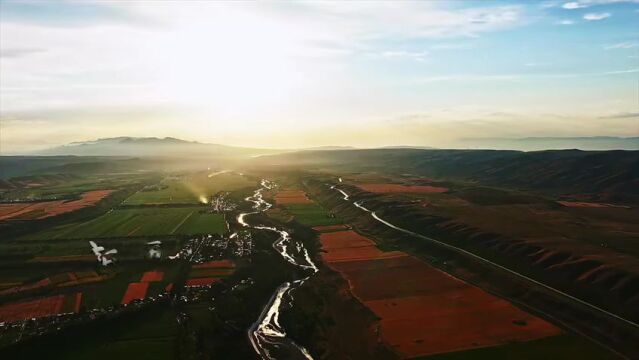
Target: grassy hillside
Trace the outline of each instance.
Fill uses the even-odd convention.
[[[372,150],[310,151],[261,157],[258,161],[260,165],[285,163],[294,166],[312,166],[318,168],[330,168],[347,172],[370,171],[405,173],[436,179],[471,181],[484,184],[554,193],[596,193],[605,201],[628,202],[639,202],[639,151],[587,151],[571,150],[530,152],[483,150],[428,150],[406,149],[376,149]]]

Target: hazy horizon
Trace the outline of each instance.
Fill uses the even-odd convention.
[[[639,26],[639,3],[610,0],[524,2],[512,1],[354,2],[271,2],[249,3],[213,2],[41,2],[0,0],[0,91],[1,153],[22,153],[78,141],[119,136],[166,137],[257,148],[299,148],[323,146],[381,147],[398,145],[452,147],[462,138],[509,138],[595,136],[633,137],[639,134]]]

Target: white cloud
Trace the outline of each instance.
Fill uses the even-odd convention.
[[[431,49],[436,50],[460,50],[469,49],[473,47],[473,45],[469,43],[445,43],[441,44],[437,44],[430,46]]]
[[[606,50],[621,49],[629,49],[639,47],[639,43],[635,42],[620,42],[622,43],[618,43],[604,46],[605,51]]]
[[[387,58],[403,58],[421,62],[426,60],[429,53],[426,51],[408,51],[400,50],[398,51],[385,51],[381,53],[381,56]]]
[[[577,2],[568,2],[562,5],[563,10],[564,9],[570,9],[568,10],[583,8],[588,7],[585,4]]]
[[[588,13],[583,16],[584,21],[585,20],[590,21],[597,21],[605,19],[610,17],[612,15],[609,13]]]
[[[572,20],[562,20],[560,21],[559,21],[555,24],[562,25],[572,25],[576,23]]]
[[[570,10],[579,9],[585,8],[593,6],[606,5],[618,3],[639,3],[639,0],[581,0],[577,1],[573,1],[562,4],[562,8]]]
[[[620,75],[632,73],[638,73],[639,69],[635,68],[634,69],[606,71],[602,72],[578,73],[559,73],[531,74],[523,73],[501,74],[452,74],[448,75],[423,77],[416,80],[417,83],[451,82],[452,81],[459,82],[474,81],[513,81],[520,80],[543,79],[553,79],[589,77],[609,76],[614,75]],[[529,64],[524,65],[529,66]]]

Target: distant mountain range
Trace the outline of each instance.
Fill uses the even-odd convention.
[[[541,150],[561,150],[568,149],[591,150],[639,150],[639,137],[618,137],[599,136],[595,137],[532,137],[511,139],[505,138],[467,138],[459,141],[460,147],[471,149],[488,149],[511,150],[536,151]]]
[[[113,138],[104,138],[90,141],[76,142],[36,152],[32,155],[49,155],[102,156],[154,156],[169,157],[194,156],[244,157],[276,153],[281,151],[269,149],[247,148],[182,140],[170,137],[161,138],[151,137],[117,137]]]
[[[47,155],[101,156],[180,157],[186,156],[196,157],[242,158],[279,153],[299,151],[340,151],[357,149],[350,146],[325,146],[283,150],[240,147],[183,140],[170,137],[161,138],[153,137],[117,137],[113,138],[104,138],[90,141],[76,142],[36,152],[29,155]],[[516,139],[498,138],[469,138],[460,140],[454,148],[518,150],[528,151],[569,149],[592,150],[639,150],[639,137],[529,137]],[[427,146],[385,146],[380,149],[434,149]]]

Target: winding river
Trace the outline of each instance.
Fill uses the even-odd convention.
[[[261,359],[277,359],[279,354],[284,354],[286,359],[313,359],[305,348],[295,343],[292,339],[288,338],[286,333],[279,321],[280,312],[284,299],[292,299],[290,292],[304,283],[307,279],[319,270],[311,259],[307,250],[302,243],[293,239],[287,231],[273,227],[249,224],[246,220],[246,216],[259,213],[270,209],[273,205],[263,199],[263,191],[274,188],[275,184],[267,180],[262,180],[260,188],[256,190],[252,196],[246,198],[245,200],[253,203],[254,211],[239,214],[236,221],[244,227],[277,233],[280,237],[273,243],[273,247],[287,262],[308,273],[306,277],[281,284],[271,297],[258,318],[248,330],[248,336],[252,346]]]

